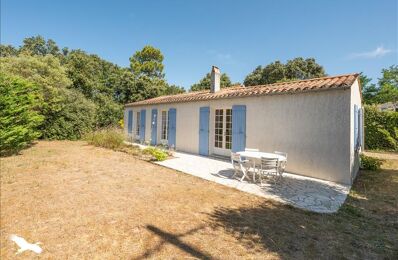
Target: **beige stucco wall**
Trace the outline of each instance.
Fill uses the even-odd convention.
[[[160,111],[172,108],[177,108],[176,146],[177,150],[198,154],[199,149],[199,108],[203,106],[210,106],[210,129],[209,152],[213,154],[214,134],[214,108],[230,108],[234,105],[246,105],[246,147],[259,149],[266,152],[279,151],[288,152],[288,162],[287,171],[298,174],[343,183],[351,183],[352,176],[351,171],[353,161],[351,147],[351,128],[353,128],[352,117],[350,113],[352,104],[350,102],[353,90],[348,89],[344,90],[333,90],[293,94],[228,99],[211,101],[154,105],[135,107],[127,107],[126,111],[131,108],[134,112],[133,121],[133,130],[135,127],[136,111],[146,108],[146,139],[149,140],[151,135],[150,121],[152,108],[158,108],[158,141],[160,137],[161,120]],[[127,130],[127,117],[125,126]]]
[[[362,150],[362,148],[358,150],[355,150],[354,137],[354,105],[358,105],[358,108],[362,108],[362,100],[360,87],[357,79],[352,86],[351,89],[351,95],[350,116],[350,124],[351,128],[350,135],[350,158],[351,176],[351,180],[352,182],[355,178],[359,170],[360,163],[359,154]]]

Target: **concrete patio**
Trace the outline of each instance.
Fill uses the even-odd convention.
[[[350,186],[344,185],[322,180],[285,173],[282,181],[276,184],[272,181],[268,181],[261,186],[259,183],[253,183],[246,180],[242,182],[237,179],[232,177],[234,173],[230,162],[213,158],[178,152],[175,152],[173,158],[160,162],[156,162],[157,164],[208,180],[265,198],[272,199],[289,204],[295,207],[319,213],[332,213],[337,211],[344,202],[350,189]]]

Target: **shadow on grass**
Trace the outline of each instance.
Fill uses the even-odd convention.
[[[249,250],[263,250],[275,252],[282,258],[393,258],[398,255],[398,221],[397,217],[398,213],[398,184],[395,180],[398,176],[398,171],[385,170],[381,172],[363,173],[359,175],[347,200],[337,213],[331,214],[318,214],[298,209],[269,200],[256,205],[251,205],[237,208],[231,207],[219,207],[209,214],[210,224],[213,228],[224,230],[232,235]],[[367,199],[359,199],[352,194],[360,194]]]
[[[181,238],[185,236],[193,234],[200,230],[204,228],[204,226],[200,226],[192,229],[184,233],[180,234],[175,234],[168,232],[164,231],[157,227],[152,225],[147,225],[146,227],[149,231],[158,236],[163,240],[152,248],[148,249],[140,256],[133,259],[146,259],[151,257],[157,252],[167,243],[168,243],[176,247],[192,256],[192,257],[202,259],[211,259],[212,257],[208,254],[182,241]]]
[[[18,156],[22,155],[21,151],[22,152],[29,149],[33,147],[39,142],[36,141],[34,141],[30,143],[19,149],[17,149],[9,151],[2,151],[0,154],[0,158],[4,158],[14,156]]]

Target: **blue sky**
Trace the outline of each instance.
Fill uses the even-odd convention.
[[[285,61],[298,56],[315,58],[323,66],[329,75],[343,74],[362,71],[376,80],[380,75],[381,69],[398,63],[397,40],[398,9],[396,0],[294,1],[250,1],[187,1],[181,0],[171,1],[73,1],[43,1],[1,0],[1,43],[19,46],[24,38],[38,34],[56,41],[60,47],[79,48],[122,66],[128,66],[130,56],[136,51],[149,44],[161,49],[165,57],[164,63],[167,80],[171,83],[186,87],[196,82],[215,65],[228,74],[233,82],[239,82],[258,65],[263,65],[278,60]]]

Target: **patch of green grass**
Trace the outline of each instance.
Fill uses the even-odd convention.
[[[153,147],[149,147],[143,150],[144,155],[145,154],[149,154],[153,156],[156,161],[163,161],[168,158],[168,154],[167,152],[157,148]]]
[[[380,168],[383,162],[384,161],[377,158],[372,157],[361,154],[360,159],[361,157],[361,164],[362,168],[366,170],[370,170],[375,171],[380,170]]]

